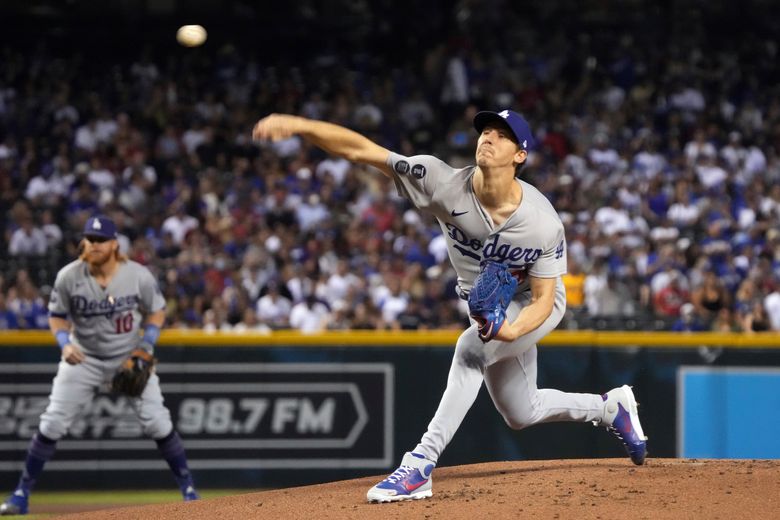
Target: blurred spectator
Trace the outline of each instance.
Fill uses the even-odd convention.
[[[679,316],[681,306],[688,300],[688,292],[681,283],[681,275],[674,270],[670,275],[668,284],[658,291],[654,297],[653,301],[655,312],[662,316],[674,318]]]
[[[694,166],[699,163],[700,160],[709,159],[714,159],[718,156],[714,145],[707,140],[705,131],[698,128],[694,134],[694,138],[685,145],[684,153],[689,165]]]
[[[271,332],[271,328],[257,318],[257,314],[255,310],[251,308],[248,308],[244,310],[241,321],[240,321],[234,325],[232,330],[236,332],[254,332],[269,333]]]
[[[326,329],[331,315],[327,306],[313,295],[309,295],[304,300],[299,302],[292,306],[290,313],[289,322],[291,327],[305,333],[312,333],[322,331]]]
[[[407,294],[402,291],[401,282],[396,276],[390,275],[385,279],[387,292],[379,301],[379,307],[381,311],[381,316],[385,326],[393,326],[397,318],[407,307],[409,299]]]
[[[606,278],[606,284],[601,287],[597,297],[600,299],[599,308],[599,312],[598,316],[633,316],[636,312],[634,299],[625,283],[620,280],[616,275],[608,274]]]
[[[141,172],[133,171],[128,180],[123,185],[121,189],[117,200],[123,209],[132,214],[139,212],[147,203],[146,183]]]
[[[86,178],[86,172],[82,175],[77,175],[73,188],[69,195],[66,209],[71,230],[72,229],[78,229],[86,220],[90,216],[98,211],[97,200],[97,194]],[[77,174],[84,170],[77,167]]]
[[[697,315],[701,317],[705,322],[710,323],[717,316],[721,309],[730,307],[731,303],[730,295],[713,271],[709,270],[704,273],[704,278],[701,284],[694,289],[691,294],[691,302],[695,308]]]
[[[771,325],[768,316],[761,301],[756,301],[750,310],[742,315],[740,325],[742,330],[748,332],[763,332],[771,330]]]
[[[226,316],[213,308],[206,310],[203,315],[202,331],[203,330],[207,332],[222,331],[229,331],[233,329],[226,320]]]
[[[292,266],[288,265],[284,267],[283,275],[286,286],[291,296],[292,302],[296,303],[301,301],[309,294],[314,293],[315,280],[313,279],[315,270],[313,259],[307,263],[308,265],[308,274],[306,268],[300,264]],[[331,293],[329,287],[324,300],[333,308],[340,308],[342,303],[338,296],[338,292]]]
[[[604,173],[609,172],[618,167],[620,160],[620,156],[617,151],[609,146],[609,137],[604,133],[599,133],[594,136],[594,146],[588,151],[588,160],[596,170]]]
[[[756,303],[760,303],[757,295],[755,283],[749,279],[745,279],[740,284],[735,296],[735,301],[734,308],[736,312],[736,319],[741,323],[745,323],[745,319],[752,314]]]
[[[681,110],[688,120],[693,120],[695,114],[704,110],[706,101],[704,96],[698,85],[686,85],[680,80],[675,87],[670,99],[670,105],[674,108]]]
[[[415,88],[409,97],[402,102],[399,109],[399,115],[406,131],[414,131],[432,124],[435,116],[433,110],[428,102],[425,98],[421,89]]]
[[[266,287],[267,291],[265,295],[258,299],[256,309],[258,319],[275,329],[288,327],[290,314],[292,307],[290,300],[280,294],[277,281],[270,281]]]
[[[720,156],[730,169],[736,170],[741,167],[744,163],[747,152],[741,142],[741,134],[736,131],[730,131],[728,137],[728,142],[720,151]]]
[[[55,218],[51,210],[44,210],[41,215],[41,229],[46,238],[47,246],[47,251],[54,253],[55,257],[63,240],[63,233],[60,226],[55,222]]]
[[[19,321],[15,313],[7,307],[5,294],[0,291],[0,330],[9,330],[21,328]]]
[[[381,328],[381,318],[375,308],[368,302],[364,303],[360,303],[355,306],[350,317],[351,328],[355,330],[375,330]]]
[[[91,161],[90,168],[87,174],[87,181],[100,192],[103,191],[110,193],[112,192],[117,183],[117,177],[107,166],[102,158],[98,156],[94,156]]]
[[[296,219],[302,231],[307,231],[320,225],[320,223],[329,218],[330,214],[329,210],[322,203],[319,196],[312,192],[302,203],[297,206],[295,211],[296,215]]]
[[[389,198],[382,196],[364,211],[362,217],[363,221],[372,226],[375,231],[380,234],[390,230],[397,218],[397,214]]]
[[[177,246],[181,246],[187,234],[193,230],[198,229],[199,225],[198,220],[186,213],[185,201],[178,201],[174,203],[172,215],[165,219],[162,224],[162,233],[166,233],[170,234],[173,241]]]
[[[326,175],[332,178],[336,186],[340,186],[344,184],[347,175],[351,167],[351,163],[343,158],[335,157],[328,157],[318,163],[315,170],[315,174],[318,179],[323,180]]]
[[[579,263],[571,258],[568,258],[568,264],[569,264],[567,273],[562,278],[566,291],[566,296],[567,308],[572,309],[578,309],[584,305],[585,301],[584,285],[586,276],[580,267]]]
[[[695,226],[699,218],[700,212],[700,208],[690,200],[690,196],[687,191],[683,191],[673,201],[666,214],[670,222],[674,224],[677,228],[683,228],[687,229]]]
[[[168,125],[163,132],[157,139],[155,146],[155,156],[159,159],[165,161],[171,161],[179,158],[184,151],[184,147],[174,126]]]
[[[609,205],[600,208],[595,212],[594,219],[598,225],[601,232],[606,236],[610,237],[617,234],[629,231],[631,225],[628,213],[622,206],[618,196],[613,196],[610,201]]]
[[[717,160],[715,156],[706,155],[699,157],[695,170],[700,183],[706,190],[711,190],[722,186],[728,177],[727,172],[717,164]]]
[[[361,286],[361,280],[354,273],[350,272],[349,265],[346,259],[342,259],[338,261],[336,271],[328,278],[325,293],[327,301],[331,308],[342,308],[347,305],[347,296],[355,289]]]
[[[602,295],[605,291],[607,287],[607,279],[608,275],[606,271],[606,267],[602,261],[597,261],[592,268],[590,272],[585,277],[583,285],[583,289],[584,299],[588,312],[592,316],[598,316],[604,314],[604,308],[602,300]]]
[[[767,316],[771,326],[771,330],[776,331],[780,331],[780,290],[776,290],[765,297],[764,305]]]
[[[203,122],[199,119],[196,119],[193,123],[192,127],[188,128],[183,134],[181,140],[185,149],[188,154],[193,154],[199,146],[207,142],[209,135],[208,129],[204,128]]]
[[[735,323],[732,311],[728,308],[722,308],[719,312],[712,324],[711,330],[715,332],[735,332],[740,331],[740,327]]]
[[[48,329],[48,311],[46,307],[46,302],[33,282],[26,270],[21,270],[17,272],[15,283],[9,290],[6,303],[7,307],[15,316],[20,327],[30,329]]]
[[[405,309],[397,315],[392,327],[393,329],[408,330],[415,330],[426,329],[429,320],[427,320],[422,306],[420,300],[413,298],[408,303]]]
[[[25,190],[25,196],[34,206],[51,207],[55,207],[61,204],[62,199],[66,196],[70,187],[68,173],[69,162],[67,158],[57,157],[50,163],[46,163],[40,168],[40,173],[29,181]]]
[[[14,231],[11,237],[8,249],[9,254],[13,256],[40,256],[45,254],[48,243],[47,236],[39,227],[35,225],[31,217],[26,217],[21,220],[19,228]]]
[[[680,314],[678,319],[673,324],[671,328],[672,331],[685,332],[699,332],[708,330],[707,322],[701,318],[697,309],[692,303],[685,303],[680,308]]]
[[[98,145],[97,123],[96,119],[92,118],[88,122],[77,129],[75,135],[75,145],[82,153],[91,153],[95,151]]]

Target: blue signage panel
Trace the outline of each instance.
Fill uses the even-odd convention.
[[[386,468],[394,462],[393,443],[394,369],[390,363],[246,363],[167,363],[160,366],[161,386],[176,428],[181,433],[193,470],[298,470],[346,468]],[[69,431],[69,435],[58,443],[57,457],[47,464],[46,471],[163,470],[165,465],[143,433],[128,398],[101,393],[88,403]],[[36,431],[39,418],[47,404],[54,366],[38,363],[23,363],[12,365],[0,365],[0,375],[15,378],[13,383],[0,382],[0,471],[20,471],[29,439]]]
[[[774,368],[730,367],[691,367],[681,366],[678,371],[678,456],[689,458],[740,459],[760,458],[765,459],[780,459],[780,443],[776,441],[780,436],[780,369]]]

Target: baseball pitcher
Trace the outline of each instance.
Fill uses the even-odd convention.
[[[447,241],[449,257],[457,273],[461,298],[468,300],[472,325],[459,336],[442,400],[418,446],[403,456],[400,467],[367,492],[368,502],[384,502],[424,498],[432,496],[432,472],[441,453],[453,437],[485,381],[494,404],[511,428],[520,429],[539,423],[554,421],[592,422],[613,431],[624,444],[633,463],[643,464],[647,447],[632,390],[626,384],[603,395],[570,393],[537,388],[537,342],[557,326],[565,312],[565,292],[561,277],[566,271],[566,247],[563,225],[552,205],[537,189],[514,176],[518,167],[524,164],[534,141],[527,121],[511,109],[498,112],[478,112],[473,123],[479,135],[474,166],[455,169],[435,157],[422,155],[407,157],[389,151],[357,133],[337,125],[285,115],[272,115],[260,120],[253,129],[254,139],[284,139],[296,134],[332,154],[373,166],[394,181],[398,192],[418,208],[435,216]]]
[[[12,495],[0,507],[0,515],[27,514],[30,493],[45,464],[54,454],[57,441],[65,436],[77,415],[105,383],[116,393],[123,394],[130,400],[145,433],[156,441],[160,453],[171,469],[185,501],[198,499],[181,440],[172,423],[169,411],[164,405],[158,377],[153,370],[155,361],[153,350],[165,318],[165,301],[152,274],[143,266],[119,254],[115,223],[105,216],[93,216],[86,221],[82,242],[83,251],[79,259],[63,267],[57,275],[49,305],[49,325],[61,350],[61,358],[51,391],[47,408],[41,416],[38,431],[31,440],[20,480]]]

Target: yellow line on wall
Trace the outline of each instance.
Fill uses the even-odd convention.
[[[242,346],[261,347],[267,346],[316,347],[323,346],[364,347],[454,347],[460,332],[455,330],[413,331],[331,331],[315,334],[303,334],[297,331],[283,330],[266,334],[260,333],[205,332],[198,330],[170,330],[164,330],[160,339],[160,346],[212,347],[217,346],[238,347]],[[552,332],[540,344],[547,347],[615,347],[688,348],[702,346],[740,348],[780,348],[780,333],[717,333],[633,332],[580,330],[574,331],[561,330]],[[38,346],[55,347],[54,338],[46,331],[0,331],[0,346]]]

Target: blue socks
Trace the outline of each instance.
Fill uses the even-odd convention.
[[[184,448],[180,438],[176,430],[172,430],[170,434],[163,438],[155,441],[161,454],[168,464],[179,486],[183,490],[193,486],[193,479],[188,467],[187,461]]]
[[[56,450],[56,441],[48,438],[39,432],[33,436],[28,449],[27,456],[21,477],[16,490],[21,489],[27,497],[35,484],[36,480],[42,471],[46,462],[51,459]]]
[[[51,459],[56,450],[56,440],[49,439],[38,431],[30,442],[22,474],[16,489],[23,491],[26,500],[33,488],[47,461]],[[174,429],[169,435],[156,441],[159,451],[168,464],[183,494],[190,488],[189,492],[191,497],[198,497],[193,488],[193,479],[188,467],[185,451],[178,433]]]

